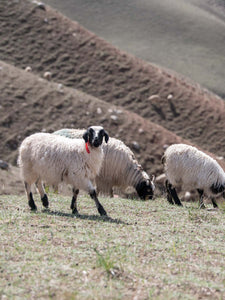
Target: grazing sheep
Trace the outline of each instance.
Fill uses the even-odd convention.
[[[89,193],[94,200],[100,215],[107,215],[104,209],[97,197],[95,188],[93,184],[96,176],[99,172],[103,161],[104,156],[102,148],[103,136],[107,144],[109,138],[107,132],[100,126],[91,126],[83,134],[83,139],[68,139],[64,137],[46,133],[36,133],[26,138],[22,143],[19,150],[19,154],[18,163],[21,168],[21,171],[24,182],[29,204],[32,210],[36,210],[36,206],[34,202],[31,190],[32,183],[36,183],[37,188],[40,194],[43,205],[48,208],[48,198],[43,188],[42,181],[57,187],[60,182],[65,182],[73,186],[73,196],[71,204],[72,213],[78,213],[76,200],[80,189]]]
[[[166,176],[167,200],[172,204],[182,205],[178,196],[175,188],[180,187],[184,190],[197,190],[200,197],[199,203],[201,208],[204,208],[203,199],[204,194],[210,197],[214,207],[218,207],[214,198],[219,196],[225,191],[225,173],[218,163],[212,158],[196,148],[185,144],[174,144],[167,148],[162,159]]]
[[[97,191],[102,193],[107,194],[113,197],[113,187],[117,186],[121,189],[124,189],[130,186],[134,187],[136,189],[137,193],[141,199],[152,199],[155,187],[154,184],[154,175],[152,179],[151,179],[138,163],[134,156],[133,152],[121,141],[114,138],[110,138],[109,143],[103,145],[103,150],[105,157],[100,172],[96,178]],[[68,129],[64,128],[53,133],[59,135],[61,135],[70,138],[81,138],[84,130],[80,129]]]

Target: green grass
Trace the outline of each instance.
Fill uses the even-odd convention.
[[[0,196],[0,299],[132,299],[225,299],[225,261],[224,256],[225,226],[225,218],[224,209],[210,211],[197,209],[197,203],[186,203],[183,208],[171,206],[163,198],[145,202],[135,200],[99,198],[110,217],[99,217],[94,202],[88,197],[79,195],[78,202],[79,217],[72,216],[70,210],[70,197],[65,197],[60,195],[50,194],[50,210],[43,210],[39,198],[35,195],[38,212],[30,212],[25,196]]]

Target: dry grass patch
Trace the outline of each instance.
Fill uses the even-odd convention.
[[[186,204],[184,208],[170,206],[164,198],[146,202],[131,200],[102,198],[100,199],[110,217],[100,217],[92,200],[88,197],[79,197],[78,206],[80,216],[76,217],[71,215],[69,207],[71,198],[59,195],[50,194],[50,210],[42,210],[41,204],[37,196],[38,212],[30,213],[25,196],[1,196],[0,203],[1,256],[0,263],[0,294],[3,299],[28,299],[32,298],[51,299],[201,299],[223,299],[225,295],[225,264],[224,260],[225,216],[223,209],[215,211],[199,210],[196,203]]]

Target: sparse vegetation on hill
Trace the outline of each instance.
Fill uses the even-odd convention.
[[[1,196],[0,225],[1,258],[0,273],[0,297],[7,299],[84,299],[173,299],[225,299],[225,272],[224,249],[225,216],[223,211],[216,211],[198,210],[197,203],[186,204],[184,208],[169,206],[164,198],[146,202],[104,198],[100,199],[109,214],[110,218],[103,218],[97,215],[95,208],[89,197],[83,197],[77,202],[82,214],[76,218],[69,213],[70,197],[64,197],[50,194],[50,211],[41,210],[41,204],[38,200],[38,213],[30,213],[25,197],[7,196]]]

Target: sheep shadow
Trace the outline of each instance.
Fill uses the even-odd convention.
[[[42,212],[47,214],[49,215],[53,215],[63,217],[78,219],[84,220],[105,222],[118,224],[129,225],[128,223],[123,221],[119,219],[114,219],[108,216],[89,215],[85,214],[76,214],[66,213],[59,211],[47,209],[43,209]]]

